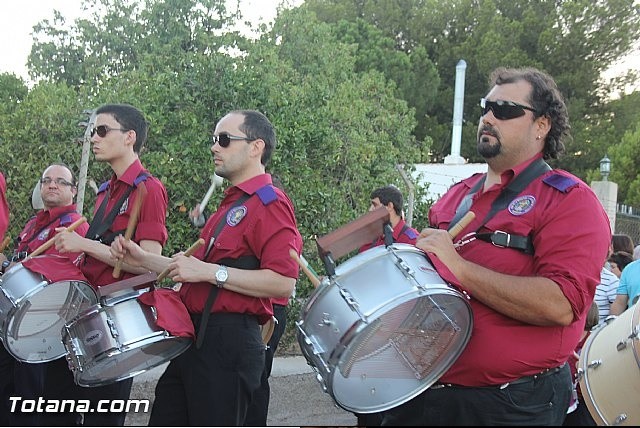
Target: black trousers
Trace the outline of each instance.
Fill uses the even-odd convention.
[[[243,426],[252,395],[259,387],[264,366],[265,347],[262,340],[258,322],[255,316],[236,313],[212,313],[206,326],[204,342],[199,350],[194,344],[183,353],[171,361],[156,385],[155,398],[148,426]],[[192,316],[197,332],[199,327],[200,316]]]
[[[267,420],[270,396],[270,391],[269,378],[272,370],[273,360],[276,351],[280,340],[286,329],[286,306],[275,304],[273,306],[274,313],[277,323],[274,328],[273,334],[267,344],[265,355],[265,366],[262,374],[260,387],[253,394],[245,422],[244,426],[267,426]]]
[[[504,388],[496,387],[433,387],[406,403],[384,412],[383,426],[391,425],[398,426],[414,425],[418,426],[445,425],[482,425],[486,426],[505,425],[513,426],[517,425],[560,426],[564,421],[572,393],[572,382],[570,368],[566,365],[556,373],[523,383],[511,384]]]

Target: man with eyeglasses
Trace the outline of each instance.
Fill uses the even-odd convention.
[[[211,148],[216,174],[228,180],[231,184],[216,212],[209,217],[200,235],[206,242],[191,258],[179,253],[170,258],[143,251],[134,243],[118,237],[111,246],[113,257],[158,272],[168,268],[172,281],[181,282],[180,295],[191,315],[197,335],[196,343],[179,356],[173,359],[157,383],[155,399],[149,423],[153,426],[243,426],[253,393],[260,387],[265,361],[265,351],[259,327],[273,316],[272,299],[290,297],[298,276],[298,266],[289,253],[291,247],[300,255],[302,240],[297,228],[293,205],[287,195],[273,184],[271,176],[264,170],[276,145],[276,136],[272,125],[262,113],[252,110],[239,110],[228,113],[216,125]]]
[[[545,73],[534,68],[514,69],[499,68],[491,75],[489,92],[482,101],[477,137],[477,150],[489,165],[487,174],[477,174],[455,185],[429,209],[429,224],[435,228],[422,230],[416,244],[428,255],[442,277],[468,295],[473,314],[473,331],[464,350],[437,382],[417,397],[386,412],[382,425],[562,425],[569,406],[572,390],[572,380],[567,361],[579,341],[607,252],[611,234],[608,218],[601,204],[589,186],[568,172],[550,169],[544,160],[557,158],[564,150],[563,140],[570,130],[566,105],[553,79]],[[475,213],[475,219],[454,238],[467,237],[456,246],[447,231],[469,210]]]
[[[1,269],[3,273],[52,238],[58,233],[59,228],[67,227],[82,217],[73,201],[77,193],[77,189],[72,171],[65,164],[55,163],[46,168],[40,179],[40,193],[44,207],[27,222],[15,241],[14,251],[10,261],[3,262]],[[64,357],[50,362],[34,364],[21,362],[14,360],[13,371],[14,388],[9,395],[36,400],[44,394],[44,386],[47,373],[60,372],[64,374],[69,371]],[[23,413],[15,412],[9,414],[11,426],[22,425],[39,426],[41,413],[35,412]],[[40,254],[61,256],[67,258],[69,264],[74,264],[79,255],[78,253],[67,253],[63,256],[52,246]],[[77,234],[84,235],[88,229],[88,225],[84,223],[76,228]],[[63,264],[55,263],[55,269],[61,269]]]
[[[81,265],[82,272],[92,286],[97,288],[147,272],[147,270],[125,264],[121,266],[122,275],[116,279],[113,274],[116,262],[110,255],[109,246],[116,236],[124,234],[133,214],[138,211],[137,219],[130,222],[136,225],[131,238],[149,253],[160,255],[168,236],[165,224],[168,201],[167,191],[162,183],[143,167],[139,155],[147,138],[148,124],[141,110],[127,104],[106,104],[96,110],[95,126],[91,132],[92,150],[96,161],[108,163],[113,172],[110,180],[102,184],[99,189],[92,219],[85,237],[73,232],[56,235],[55,246],[60,252],[83,252],[85,257]],[[71,370],[64,379],[59,379],[59,383],[65,385],[67,393],[78,399],[91,400],[91,408],[97,408],[99,400],[127,400],[130,394],[133,378],[102,386],[80,387],[75,385]],[[127,413],[123,412],[86,412],[81,417],[83,425],[100,426],[123,426]],[[50,413],[51,422],[45,421],[45,425],[74,424],[74,414]],[[137,198],[143,198],[138,210],[134,209]]]

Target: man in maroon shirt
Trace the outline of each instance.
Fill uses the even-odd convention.
[[[562,425],[571,398],[572,380],[567,361],[577,345],[598,283],[611,236],[608,218],[593,191],[581,180],[565,171],[550,169],[542,159],[557,158],[564,148],[562,140],[569,131],[568,113],[563,98],[551,76],[535,69],[500,69],[492,74],[489,93],[481,101],[482,113],[478,127],[477,150],[488,163],[488,174],[477,174],[455,185],[432,206],[429,213],[430,229],[424,229],[415,245],[427,253],[443,278],[466,292],[473,311],[473,332],[465,349],[439,381],[414,399],[385,413],[383,425]],[[475,213],[475,220],[462,230],[454,244],[447,230],[469,209]]]
[[[101,287],[126,278],[148,272],[141,268],[123,264],[121,277],[117,279],[113,276],[115,261],[110,255],[109,247],[115,236],[124,234],[138,198],[144,197],[140,206],[136,227],[132,239],[148,252],[159,255],[167,239],[167,231],[165,225],[168,196],[163,184],[143,167],[139,159],[139,154],[147,138],[148,126],[143,114],[135,107],[125,104],[106,104],[96,110],[95,126],[91,133],[94,154],[97,161],[108,163],[113,171],[111,179],[100,186],[92,220],[85,238],[76,232],[56,235],[55,246],[61,252],[84,252],[85,258],[81,266],[82,272],[93,287]],[[129,398],[133,378],[102,386],[82,387],[68,384],[72,376],[70,370],[67,378],[58,382],[57,388],[65,381],[70,391],[75,390],[76,398],[92,400],[92,407],[96,409],[98,400],[125,400]],[[83,417],[84,425],[123,426],[126,416],[125,412],[112,413],[88,412]],[[50,414],[53,418],[62,414]],[[143,182],[145,191],[141,191]]]
[[[370,196],[370,206],[369,211],[373,211],[384,205],[390,216],[389,221],[393,230],[392,237],[394,242],[414,245],[419,234],[417,230],[408,226],[403,217],[403,197],[401,191],[395,186],[389,185],[375,189]],[[379,246],[384,244],[384,235],[380,235],[376,240],[369,244],[365,244],[360,248],[359,253],[374,247]]]
[[[276,144],[275,130],[264,114],[251,110],[241,110],[228,113],[216,125],[211,149],[217,174],[232,183],[218,209],[207,221],[200,235],[207,243],[190,258],[179,253],[169,258],[143,251],[137,245],[119,238],[112,244],[112,255],[133,264],[139,264],[152,271],[160,272],[168,267],[171,280],[183,283],[179,294],[192,316],[199,340],[186,351],[171,362],[156,386],[156,396],[149,425],[178,426],[208,425],[242,426],[253,394],[260,384],[264,366],[265,351],[259,327],[270,319],[273,313],[271,299],[288,297],[293,291],[298,275],[298,264],[288,255],[291,248],[300,253],[303,242],[297,228],[293,206],[283,191],[272,185],[271,176],[264,171]]]
[[[55,163],[46,168],[40,180],[40,193],[45,207],[29,220],[16,240],[14,251],[8,270],[14,264],[22,260],[58,233],[57,228],[66,227],[81,218],[73,201],[77,193],[77,189],[74,176],[70,169],[64,164]],[[46,373],[52,371],[60,371],[64,374],[69,372],[64,356],[63,358],[51,362],[34,364],[16,361],[14,365],[14,382],[15,388],[12,395],[36,400],[43,395],[44,384]],[[10,413],[10,425],[39,425],[39,412],[22,413]],[[48,277],[65,275],[61,272],[48,272],[49,266],[45,263],[48,259],[42,258],[37,267],[46,271],[39,272]],[[69,265],[73,265],[79,255],[78,253],[68,253],[63,256],[68,260]],[[61,256],[53,245],[52,246],[40,254]],[[84,235],[88,229],[88,225],[84,223],[75,229],[80,235]],[[52,269],[64,269],[64,264],[58,263],[50,265]]]

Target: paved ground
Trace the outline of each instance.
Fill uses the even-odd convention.
[[[275,358],[270,384],[271,388],[271,401],[268,419],[268,426],[356,426],[356,417],[351,413],[337,406],[329,394],[323,392],[310,367],[302,356]],[[135,377],[131,394],[131,398],[153,398],[154,390],[157,379],[164,369],[165,364]],[[149,415],[144,413],[132,414],[127,415],[126,426],[146,426]]]

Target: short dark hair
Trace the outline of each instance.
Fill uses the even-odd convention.
[[[570,126],[567,107],[554,79],[546,73],[532,67],[524,68],[508,68],[500,67],[493,71],[490,77],[490,86],[513,83],[523,80],[527,82],[532,86],[532,90],[527,100],[536,111],[535,117],[546,116],[551,122],[551,127],[545,139],[543,154],[544,159],[557,159],[564,153],[565,149],[563,140],[570,137]]]
[[[134,106],[127,104],[104,104],[96,110],[96,114],[111,114],[120,125],[126,130],[133,130],[136,134],[136,141],[133,148],[135,153],[139,154],[147,139],[148,130],[149,126],[142,112]]]
[[[261,139],[265,142],[265,147],[261,159],[262,166],[266,166],[270,160],[277,143],[275,130],[272,124],[264,114],[255,110],[236,110],[230,113],[233,114],[240,114],[244,116],[244,121],[238,128],[244,133],[249,141]]]
[[[620,271],[621,271],[629,264],[633,261],[633,255],[625,251],[615,251],[608,259],[607,261],[615,263]]]
[[[403,207],[403,197],[401,192],[396,186],[392,185],[388,185],[376,189],[371,193],[370,197],[373,201],[373,199],[378,198],[383,205],[387,205],[389,202],[393,203],[395,214],[401,215]]]

